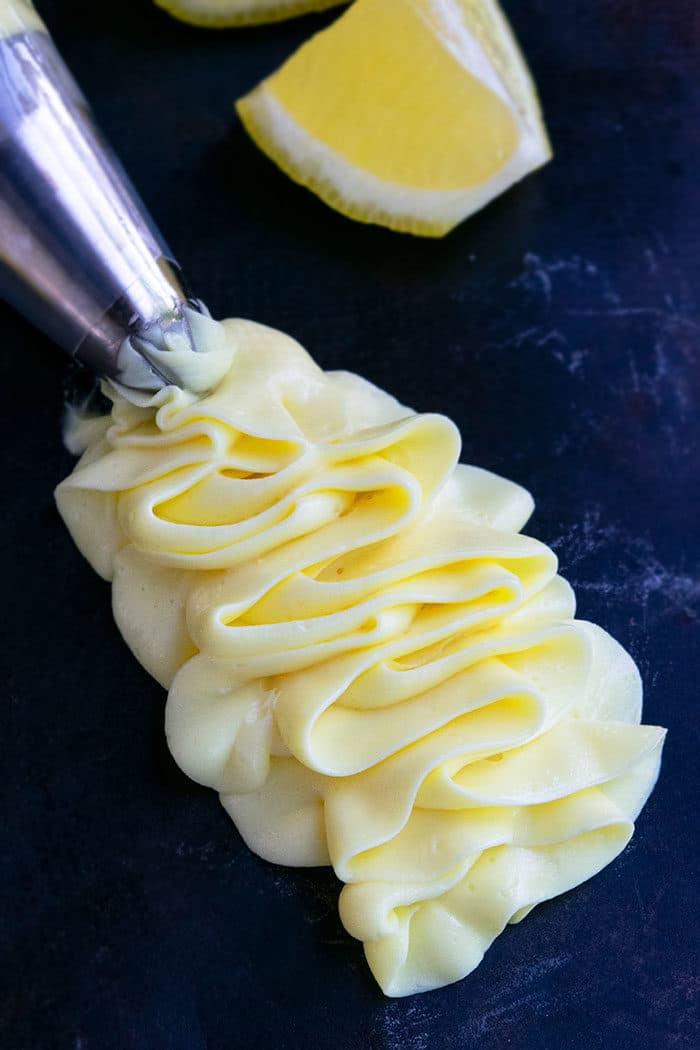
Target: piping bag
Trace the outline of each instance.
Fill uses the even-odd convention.
[[[118,161],[97,128],[87,104],[30,0],[0,0],[0,295],[74,359],[123,386],[151,393],[168,384],[187,385],[177,368],[178,354],[163,353],[171,348],[197,350],[190,321],[192,310],[206,311],[202,304],[188,299],[180,282],[178,265]]]

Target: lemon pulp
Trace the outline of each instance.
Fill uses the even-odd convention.
[[[510,158],[516,147],[520,132],[511,107],[482,81],[464,68],[427,21],[422,7],[398,0],[367,0],[354,6],[332,27],[299,49],[271,80],[269,88],[293,119],[303,126],[307,133],[345,157],[349,162],[383,179],[418,188],[449,190],[484,182]],[[366,33],[369,20],[373,32]]]
[[[304,44],[286,63],[237,104],[238,113],[253,140],[291,177],[314,192],[335,209],[362,222],[382,224],[399,231],[439,237],[550,158],[551,152],[531,77],[497,0],[357,0],[329,27]]]

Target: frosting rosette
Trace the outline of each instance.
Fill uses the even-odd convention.
[[[534,906],[591,877],[623,850],[658,774],[664,730],[641,725],[641,683],[632,658],[599,627],[575,619],[575,599],[549,547],[520,533],[534,506],[526,490],[489,472],[459,463],[460,441],[455,425],[441,415],[416,414],[355,374],[323,372],[293,339],[260,325],[237,320],[208,324],[219,351],[227,347],[229,367],[211,393],[196,395],[171,387],[146,400],[106,386],[112,414],[80,425],[86,452],[56,493],[59,509],[78,546],[98,573],[112,582],[114,617],[125,640],[145,668],[167,688],[166,729],[171,753],[188,776],[215,789],[249,847],[272,863],[333,866],[343,884],[339,910],[346,929],[363,942],[369,965],[387,995],[404,995],[453,982],[471,971],[506,924],[521,920]]]

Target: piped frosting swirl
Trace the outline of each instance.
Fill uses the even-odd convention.
[[[169,690],[165,725],[173,757],[192,778],[214,788],[251,849],[276,864],[332,865],[343,883],[339,912],[348,932],[363,941],[370,967],[387,995],[403,995],[453,982],[471,971],[506,924],[596,873],[623,849],[658,773],[664,730],[641,725],[641,684],[633,660],[601,628],[575,619],[574,598],[549,547],[520,533],[534,506],[526,490],[488,472],[458,463],[461,443],[455,426],[442,415],[415,414],[379,389],[350,373],[324,373],[290,337],[248,321],[217,324],[217,362],[227,348],[229,368],[213,392],[196,396],[171,387],[137,403],[125,392],[105,388],[113,403],[111,415],[86,426],[86,452],[57,492],[58,506],[75,540],[96,571],[112,582],[115,619],[127,643],[146,669]]]

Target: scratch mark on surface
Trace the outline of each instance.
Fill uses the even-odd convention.
[[[645,920],[646,916],[643,902],[636,875],[633,870],[631,880],[639,907],[639,910],[642,920]]]
[[[673,312],[673,306],[665,309],[659,307],[643,306],[612,306],[601,308],[573,308],[566,311],[569,316],[578,317],[603,317],[616,318],[649,317],[657,318],[670,323],[687,326],[696,331],[700,331],[700,324],[692,319],[680,314]]]
[[[560,274],[565,274],[579,285],[583,278],[597,277],[599,271],[595,263],[578,255],[563,259],[545,260],[539,255],[533,252],[527,252],[523,258],[523,272],[509,283],[509,287],[521,289],[532,294],[541,294],[548,306],[551,302],[553,291],[553,277]]]
[[[644,256],[650,275],[655,276],[659,270],[656,254],[651,247],[644,248]]]
[[[639,607],[645,619],[653,599],[658,599],[657,614],[659,618],[678,614],[690,621],[700,620],[700,566],[692,572],[664,565],[657,556],[649,539],[628,534],[615,522],[605,523],[601,508],[595,507],[586,512],[583,519],[552,540],[550,544],[559,556],[564,573],[577,591],[595,593],[605,596],[615,594],[627,603]],[[617,547],[620,551],[620,572],[613,583],[607,578],[577,578],[576,572],[570,571],[589,559],[599,561],[599,553],[604,547]]]
[[[572,375],[576,375],[582,367],[589,352],[586,348],[572,348],[566,336],[559,329],[548,329],[541,327],[532,327],[522,331],[490,348],[497,351],[512,349],[519,349],[530,343],[538,349],[548,349],[552,358],[564,367]]]

